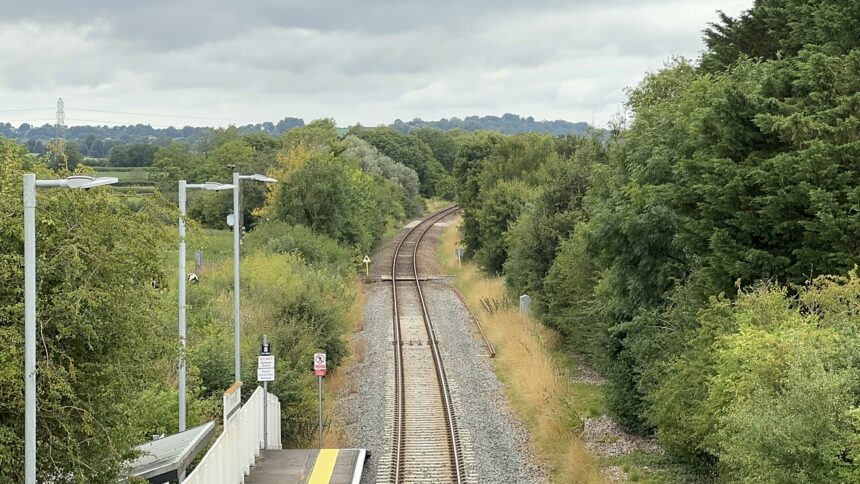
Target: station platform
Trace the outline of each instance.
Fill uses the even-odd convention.
[[[265,450],[252,468],[250,475],[244,480],[245,484],[268,484],[272,483],[287,484],[359,484],[367,454],[366,449],[285,449],[286,450]]]

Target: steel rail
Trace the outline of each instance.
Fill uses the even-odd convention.
[[[422,309],[422,315],[427,333],[442,398],[443,411],[446,419],[454,478],[457,484],[462,484],[464,475],[459,446],[459,434],[454,423],[453,408],[447,378],[438,348],[435,334],[421,287],[417,264],[417,255],[420,242],[432,226],[440,220],[460,209],[455,205],[430,215],[408,231],[396,246],[392,260],[391,272],[395,365],[395,402],[393,479],[395,484],[400,484],[403,461],[405,434],[404,414],[405,408],[404,374],[400,322],[400,317],[397,301],[397,262],[401,249],[408,238],[421,227],[424,227],[414,245],[412,255],[413,273]]]

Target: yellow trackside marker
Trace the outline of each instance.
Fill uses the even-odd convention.
[[[308,484],[327,484],[329,483],[334,470],[335,464],[339,453],[339,449],[321,449],[315,462],[313,470],[308,480]]]

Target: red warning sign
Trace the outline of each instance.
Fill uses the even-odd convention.
[[[326,353],[315,353],[314,356],[313,367],[315,376],[325,376],[327,371]]]

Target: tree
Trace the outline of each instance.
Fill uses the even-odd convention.
[[[410,133],[422,140],[430,149],[435,159],[436,158],[449,174],[452,170],[458,147],[456,138],[461,137],[460,132],[452,131],[444,131],[432,128],[420,128],[411,131]]]
[[[348,173],[338,161],[330,155],[312,152],[302,167],[293,172],[289,181],[289,188],[281,191],[279,197],[274,200],[269,212],[272,219],[294,224],[300,224],[310,227],[313,231],[327,235],[343,243],[350,245],[366,243],[356,218],[357,194]]]
[[[171,395],[165,370],[176,362],[172,320],[172,296],[153,288],[150,281],[163,277],[161,259],[173,243],[149,211],[131,212],[115,201],[105,188],[84,192],[68,190],[42,190],[38,195],[37,225],[38,229],[37,291],[38,309],[38,402],[37,437],[41,449],[38,464],[38,480],[46,482],[112,482],[149,430],[163,424],[150,408],[139,405],[154,392]],[[4,403],[0,418],[0,481],[19,482],[23,481],[22,441],[24,413],[23,390],[23,286],[23,225],[20,187],[23,172],[27,164],[25,151],[8,140],[0,140],[0,206],[9,219],[0,228],[0,335],[6,343],[0,350],[0,397]],[[29,167],[42,178],[56,177],[42,167]]]
[[[389,158],[365,141],[352,135],[348,135],[343,141],[345,148],[343,156],[357,160],[362,170],[366,173],[386,179],[401,189],[401,203],[407,215],[412,216],[419,215],[423,210],[423,203],[420,197],[418,175],[410,168]]]
[[[481,267],[491,273],[500,273],[507,258],[507,249],[505,237],[510,226],[524,210],[533,197],[533,191],[526,185],[519,181],[502,181],[485,195],[484,202],[476,214],[476,220],[480,231],[481,247],[476,253],[476,259]]]
[[[45,155],[45,161],[47,165],[54,170],[61,170],[74,171],[82,160],[82,156],[74,143],[69,143],[62,139],[58,139],[48,144]]]
[[[413,169],[418,175],[420,183],[420,192],[422,196],[431,197],[437,193],[437,184],[446,177],[445,171],[441,164],[434,158],[430,149],[425,143],[415,136],[402,134],[392,129],[386,128],[370,128],[353,127],[349,133],[368,142],[382,153],[395,161]]]
[[[127,167],[145,167],[150,166],[154,163],[155,157],[158,147],[154,145],[141,143],[116,146],[110,151],[108,162],[110,166]]]

